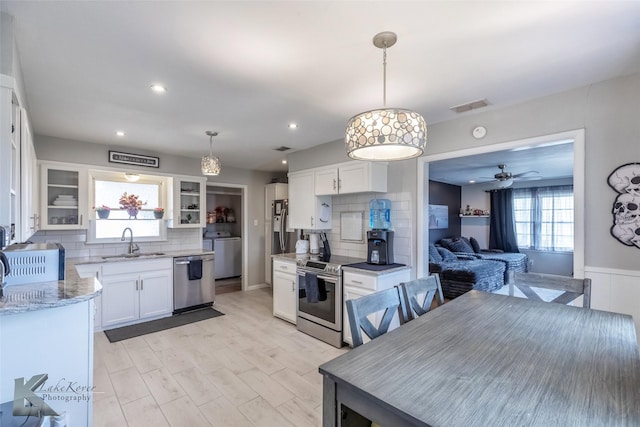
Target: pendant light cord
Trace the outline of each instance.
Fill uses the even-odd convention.
[[[209,156],[211,159],[212,155],[212,140],[214,135],[212,135],[214,134],[210,135],[210,154]]]
[[[387,56],[386,52],[387,44],[388,43],[384,42],[383,51],[383,108],[386,108],[386,74]]]

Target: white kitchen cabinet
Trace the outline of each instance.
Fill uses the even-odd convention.
[[[172,259],[167,258],[139,261],[127,261],[102,264],[101,282],[103,287],[102,300],[102,324],[103,330],[147,320],[168,316],[172,314],[173,306],[172,277],[173,279]]]
[[[172,228],[204,228],[206,225],[206,179],[193,177],[173,177],[172,184],[169,194],[169,221],[168,226]]]
[[[287,321],[296,324],[297,315],[296,302],[297,295],[296,292],[296,265],[294,260],[285,260],[277,258],[273,260],[273,315]]]
[[[21,147],[20,184],[20,207],[21,207],[19,236],[18,240],[23,241],[27,241],[39,228],[39,185],[37,160],[30,127],[26,111],[23,107],[21,110],[21,128],[20,143]]]
[[[288,199],[288,184],[284,183],[271,183],[266,185],[265,186],[265,214],[264,218],[269,221],[272,220],[272,201],[277,200]]]
[[[88,181],[86,169],[64,164],[43,162],[40,167],[41,181],[41,198],[40,207],[41,213],[40,228],[44,230],[87,229],[88,193]]]
[[[369,192],[387,192],[387,163],[354,161],[349,162],[324,168],[314,169],[315,177],[314,187],[316,196],[342,194],[347,194]]]
[[[313,171],[289,173],[289,227],[294,229],[321,230],[331,229],[331,196],[315,196],[314,191],[315,175]]]
[[[375,272],[347,268],[343,270],[343,341],[352,346],[353,345],[349,321],[346,306],[346,301],[350,299],[356,299],[375,292],[391,288],[399,284],[410,280],[410,268],[408,267],[399,270],[395,270],[385,273],[385,271]],[[370,315],[370,319],[376,326],[381,320],[383,312],[381,312]],[[399,326],[399,317],[396,315],[390,326],[389,331]],[[369,338],[363,333],[363,342],[368,342]]]

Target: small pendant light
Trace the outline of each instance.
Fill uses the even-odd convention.
[[[213,137],[218,135],[218,132],[212,131],[207,131],[204,133],[210,137],[210,148],[209,155],[205,155],[202,157],[201,168],[203,175],[212,176],[216,176],[220,174],[221,170],[221,164],[219,159],[217,156],[213,156],[212,151],[212,141]]]

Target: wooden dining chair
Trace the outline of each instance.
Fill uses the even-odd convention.
[[[553,290],[562,291],[562,293],[550,301],[556,303],[567,304],[575,300],[582,295],[583,297],[583,307],[590,308],[591,296],[591,279],[577,279],[569,277],[556,275],[536,273],[528,273],[514,272],[512,282],[510,286],[509,294],[513,296],[514,292],[514,287],[518,289],[529,299],[541,301],[545,301],[533,288],[549,289]]]
[[[404,306],[404,301],[397,286],[392,288],[380,291],[355,299],[347,300],[346,305],[350,326],[354,348],[363,344],[362,330],[370,339],[373,339],[387,333],[396,313],[398,314],[400,324],[405,323],[405,317],[406,310]],[[384,311],[377,327],[372,323],[368,316]]]
[[[402,283],[399,285],[404,300],[405,314],[405,319],[408,321],[427,313],[431,308],[435,297],[438,306],[444,304],[443,292],[438,274],[434,274],[429,276],[422,278]]]

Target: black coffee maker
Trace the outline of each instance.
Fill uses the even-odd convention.
[[[367,231],[367,239],[368,243],[367,254],[367,263],[372,264],[378,264],[385,265],[394,263],[393,256],[393,231],[373,229],[373,230]]]

